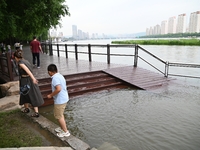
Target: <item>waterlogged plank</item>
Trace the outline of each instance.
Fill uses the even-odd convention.
[[[130,66],[128,66],[124,67],[112,68],[104,70],[103,71],[111,75],[128,83],[141,89],[148,90],[155,87],[164,86],[162,85],[168,84],[169,81],[173,79],[168,77],[166,77],[162,74],[156,73],[152,71],[147,70],[142,68]]]

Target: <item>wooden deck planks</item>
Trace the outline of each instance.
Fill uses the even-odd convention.
[[[139,88],[146,90],[148,90],[155,87],[161,86],[168,83],[173,78],[167,78],[162,74],[156,73],[139,67],[135,68],[132,66],[127,66],[127,67],[109,68],[111,69],[102,70],[105,72],[117,78],[122,80]]]
[[[71,75],[85,72],[98,71],[102,70],[103,71],[109,74],[126,82],[142,89],[148,90],[155,87],[159,87],[163,85],[168,83],[173,78],[167,78],[163,76],[165,75],[158,73],[156,73],[152,71],[138,67],[119,65],[113,64],[109,64],[97,62],[90,62],[82,60],[76,60],[68,58],[69,59],[63,58],[65,57],[49,56],[45,54],[44,54],[40,56],[41,58],[41,67],[40,69],[34,68],[33,69],[34,76],[38,79],[49,78],[46,68],[50,63],[52,63],[56,64],[60,73],[64,75]],[[24,47],[24,55],[26,59],[30,62],[32,62],[32,55],[30,55],[29,47]],[[18,76],[16,79],[18,80]]]

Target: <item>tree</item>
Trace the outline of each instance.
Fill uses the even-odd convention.
[[[57,25],[61,25],[60,21],[62,16],[70,15],[68,6],[64,4],[65,0],[12,0],[0,0],[0,40],[10,39],[12,38],[20,40],[25,40],[32,39],[33,35],[40,36],[45,33],[47,34],[48,30],[53,27],[56,28]]]

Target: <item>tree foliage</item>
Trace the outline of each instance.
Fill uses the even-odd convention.
[[[33,35],[40,36],[44,33],[47,33],[49,29],[53,27],[56,28],[57,25],[61,25],[60,20],[61,22],[61,17],[63,17],[67,15],[70,16],[69,10],[68,6],[64,4],[65,0],[0,0],[0,40],[4,40],[13,38],[17,39],[22,40],[32,39]]]

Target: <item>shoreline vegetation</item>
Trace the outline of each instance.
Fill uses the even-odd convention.
[[[45,146],[43,147],[50,146],[57,146],[59,147],[66,146],[62,141],[58,140],[47,131],[42,128],[38,126],[33,122],[23,113],[22,113],[20,109],[17,109],[8,111],[4,111],[4,110],[0,108],[0,148],[10,148],[29,147],[38,147]]]
[[[6,112],[0,112],[0,134],[1,132],[0,139],[0,148],[11,148],[15,147],[42,146],[42,138],[38,135],[33,132],[33,130],[30,130],[29,126],[25,117],[24,114],[22,114],[20,110],[16,109],[17,110],[13,110]]]
[[[133,44],[148,45],[174,45],[189,46],[200,46],[200,39],[149,39],[151,40],[147,39],[149,40],[134,40],[118,41],[113,41],[110,43],[115,44]]]

